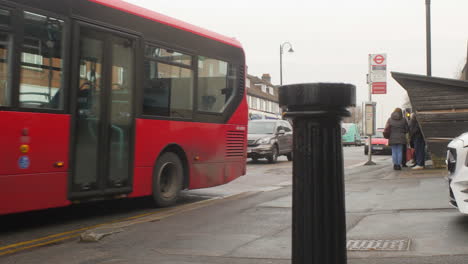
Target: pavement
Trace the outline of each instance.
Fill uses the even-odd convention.
[[[204,195],[214,198],[160,212],[87,231],[100,233],[104,236],[92,243],[77,239],[63,243],[50,245],[0,257],[0,263],[66,263],[89,264],[158,263],[178,264],[199,263],[243,263],[275,264],[290,263],[291,249],[291,163],[281,162],[270,167],[261,164],[249,164],[249,178],[243,177],[227,185],[214,188],[192,191],[192,195]],[[448,205],[448,189],[444,178],[445,170],[404,171],[392,171],[390,157],[376,157],[378,165],[372,166],[361,166],[362,158],[349,159],[345,164],[347,235],[348,241],[362,241],[355,245],[374,245],[370,249],[348,250],[348,263],[372,264],[377,263],[428,263],[468,263],[468,216],[463,215]],[[385,248],[399,242],[404,246]]]

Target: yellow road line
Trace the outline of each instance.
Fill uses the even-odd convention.
[[[104,223],[73,230],[68,231],[51,235],[32,240],[17,243],[8,245],[6,246],[0,247],[0,251],[2,251],[6,249],[17,247],[34,243],[46,240],[53,238],[78,232],[84,231],[102,226],[130,220],[139,218],[158,213],[162,212],[160,211],[157,212],[147,213],[130,217],[126,218],[119,219]]]
[[[20,251],[42,246],[62,241],[80,236],[82,231],[86,231],[91,229],[113,224],[118,223],[123,223],[127,221],[134,220],[153,215],[160,214],[157,219],[167,218],[176,214],[185,212],[200,208],[220,201],[227,201],[236,199],[254,194],[254,192],[247,192],[243,193],[221,198],[215,198],[182,205],[174,208],[168,208],[157,211],[156,212],[146,213],[129,217],[115,220],[108,222],[91,226],[68,231],[47,236],[31,240],[8,245],[6,246],[0,247],[0,256],[6,255]],[[140,223],[138,221],[134,223]],[[40,242],[42,243],[35,243]]]
[[[65,240],[73,238],[80,236],[80,234],[76,234],[64,237],[63,237],[53,240],[51,240],[37,244],[32,245],[24,247],[17,248],[2,252],[0,252],[0,256],[1,256],[14,253],[16,252],[25,250],[29,249],[46,245],[51,244]]]
[[[55,234],[40,238],[32,240],[21,242],[15,244],[11,244],[3,247],[0,247],[0,251],[7,249],[21,246],[45,240],[52,238],[58,237],[69,234],[87,230],[88,229],[95,227],[98,227],[96,226],[93,226],[89,227],[73,230],[61,233]]]

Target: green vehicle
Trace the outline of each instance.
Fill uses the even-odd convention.
[[[361,144],[361,138],[359,130],[359,128],[357,124],[351,123],[343,123],[342,126],[342,140],[343,146],[351,146],[349,145],[360,146]]]

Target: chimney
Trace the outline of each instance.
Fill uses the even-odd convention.
[[[261,79],[264,81],[265,81],[271,84],[271,78],[270,74],[266,73],[264,74],[263,74]]]

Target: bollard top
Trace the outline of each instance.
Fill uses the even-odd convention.
[[[287,106],[290,110],[295,109],[315,109],[319,108],[334,109],[340,109],[356,105],[356,88],[353,84],[337,83],[305,83],[301,84],[284,85],[279,88],[279,102],[280,106]]]

